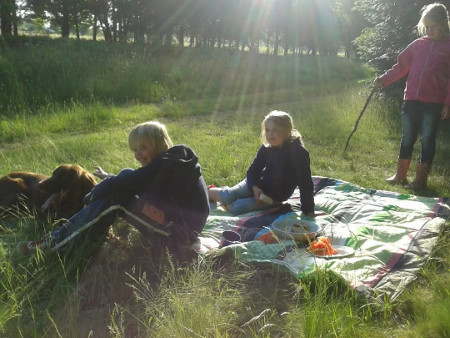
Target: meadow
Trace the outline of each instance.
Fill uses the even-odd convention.
[[[395,171],[397,151],[401,133],[400,110],[401,91],[392,97],[381,91],[376,92],[345,152],[345,143],[368,96],[374,73],[363,65],[346,59],[308,56],[279,57],[243,54],[211,49],[155,49],[125,45],[24,38],[12,41],[0,41],[0,174],[15,170],[26,170],[49,174],[61,163],[76,163],[91,171],[99,164],[107,171],[117,173],[121,168],[138,166],[127,146],[127,134],[134,124],[147,120],[158,120],[166,124],[174,142],[188,144],[198,154],[207,184],[232,185],[242,178],[259,145],[260,123],[269,110],[276,109],[291,113],[310,153],[312,174],[342,179],[366,187],[407,193],[403,186],[390,186],[383,180]],[[31,213],[0,218],[0,334],[10,337],[300,337],[438,337],[450,335],[449,257],[450,253],[448,221],[431,259],[422,270],[419,277],[395,303],[373,304],[359,298],[355,291],[325,272],[308,279],[298,280],[285,271],[267,266],[253,266],[215,255],[203,256],[188,262],[177,262],[163,255],[158,259],[153,258],[139,234],[122,221],[114,223],[115,232],[123,239],[119,242],[86,243],[82,249],[60,254],[17,255],[15,245],[19,240],[39,238],[54,226]],[[426,196],[450,196],[450,124],[447,120],[439,131],[436,157],[428,188],[417,193]]]

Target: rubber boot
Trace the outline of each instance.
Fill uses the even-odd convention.
[[[427,179],[429,174],[431,170],[431,164],[429,163],[422,163],[418,162],[416,168],[416,176],[415,180],[406,186],[408,189],[415,190],[419,190],[423,189],[427,187]]]
[[[400,183],[404,184],[407,180],[406,181],[407,174],[411,161],[411,159],[398,159],[397,167],[397,171],[396,174],[391,177],[387,178],[386,181],[391,184],[395,184]]]

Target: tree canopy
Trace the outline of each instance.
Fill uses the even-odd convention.
[[[164,44],[195,47],[204,46],[224,47],[237,50],[246,49],[255,52],[264,52],[273,54],[306,53],[328,55],[336,55],[342,47],[348,56],[355,55],[355,48],[351,41],[361,32],[363,26],[352,10],[354,0],[163,0],[24,0],[19,11],[19,0],[0,0],[0,12],[2,24],[2,35],[11,35],[20,23],[27,20],[43,20],[59,31],[62,37],[68,37],[71,32],[79,36],[81,27],[89,27],[95,41],[99,31],[103,32],[104,39],[108,41],[133,41],[137,43]]]
[[[406,47],[411,42],[418,37],[416,27],[420,18],[420,10],[426,5],[436,1],[416,0],[356,0],[354,10],[361,14],[368,23],[368,25],[356,40],[361,56],[377,69],[384,70],[388,68],[392,65],[400,51]],[[450,1],[440,1],[449,9]]]
[[[0,0],[1,35],[18,35],[18,25],[29,20],[42,27],[46,23],[66,38],[72,33],[80,38],[80,31],[88,31],[95,41],[100,33],[107,42],[127,42],[195,47],[206,46],[273,54],[306,54],[335,55],[342,50],[347,57],[360,57],[382,71],[393,63],[397,54],[416,37],[415,28],[420,16],[420,8],[434,1],[415,0],[193,0],[6,0]],[[443,0],[444,4],[449,8],[450,0]]]

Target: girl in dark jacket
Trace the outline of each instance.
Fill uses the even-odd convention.
[[[272,111],[264,119],[261,126],[262,130],[261,134],[262,144],[248,170],[246,179],[231,188],[227,187],[218,188],[214,187],[208,190],[209,199],[213,202],[220,202],[226,205],[232,213],[236,215],[258,210],[262,210],[275,207],[288,199],[297,187],[300,191],[301,209],[303,213],[309,216],[314,216],[314,188],[311,175],[309,152],[303,146],[300,134],[294,127],[292,118],[288,113],[280,111]]]

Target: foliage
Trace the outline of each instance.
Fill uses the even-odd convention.
[[[398,54],[410,43],[415,39],[419,37],[416,27],[420,19],[420,10],[426,5],[433,2],[425,0],[416,1],[402,0],[395,1],[387,0],[356,0],[354,10],[364,17],[368,24],[362,31],[362,34],[355,39],[355,42],[362,60],[375,69],[379,74],[383,73],[394,65]],[[401,92],[405,86],[406,78],[405,78],[388,87],[386,90],[388,97],[401,97]],[[440,1],[448,8],[450,8],[450,1]]]
[[[369,26],[363,30],[362,35],[357,38],[356,42],[362,58],[372,66],[380,71],[385,71],[393,65],[398,54],[411,42],[418,37],[416,27],[420,18],[420,11],[424,5],[431,3],[433,1],[422,0],[418,1],[400,0],[396,1],[386,0],[357,0],[355,9],[368,21]],[[450,1],[442,1],[449,9]]]

